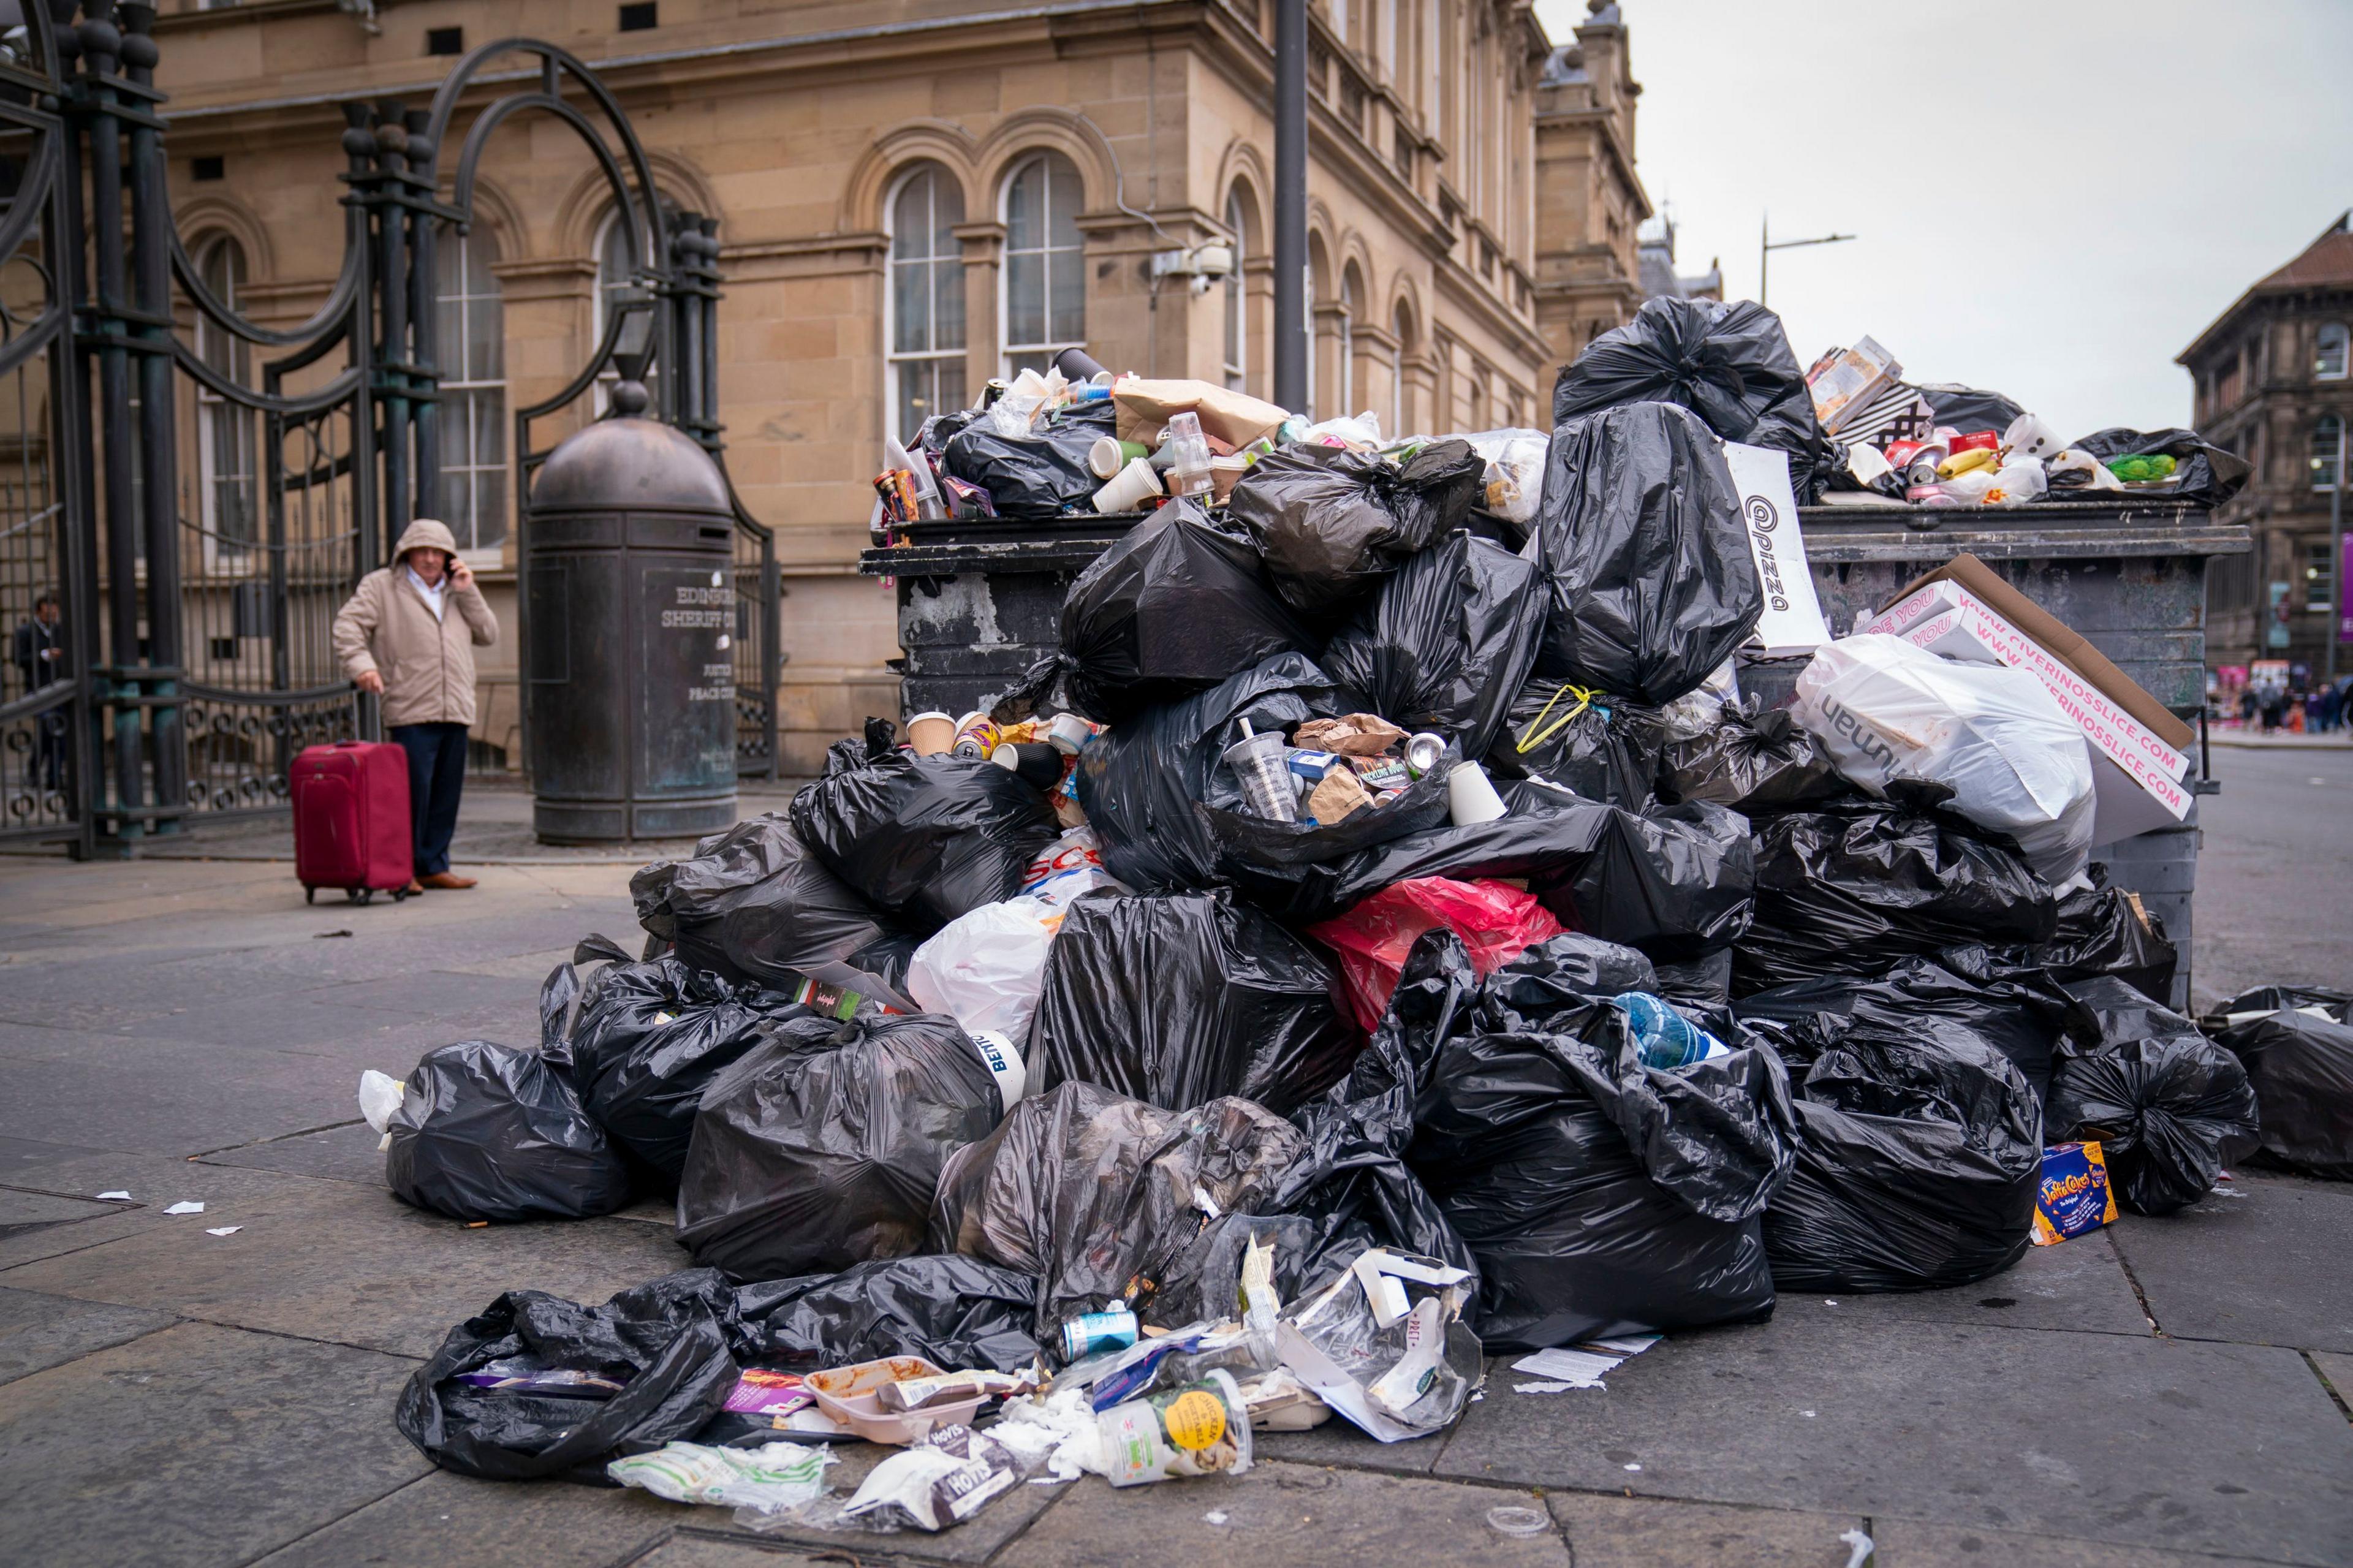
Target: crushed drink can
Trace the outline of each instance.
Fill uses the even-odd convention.
[[[1003,739],[1001,731],[985,711],[974,710],[958,721],[956,732],[951,750],[955,756],[987,761]]]
[[[1132,1310],[1121,1308],[1080,1316],[1066,1322],[1062,1330],[1062,1346],[1066,1360],[1074,1362],[1097,1351],[1125,1348],[1135,1343],[1140,1332],[1138,1321]]]
[[[1407,767],[1415,777],[1422,776],[1434,769],[1444,755],[1447,742],[1444,737],[1433,732],[1425,731],[1412,734],[1406,742],[1405,754]]]

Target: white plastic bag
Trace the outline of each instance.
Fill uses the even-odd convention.
[[[358,1094],[360,1107],[367,1123],[381,1135],[380,1152],[390,1148],[389,1121],[399,1109],[405,1097],[405,1082],[368,1068],[362,1073]]]
[[[2092,840],[2094,797],[2091,759],[2083,734],[2038,679],[2024,670],[1947,660],[1891,635],[1861,635],[1824,646],[1799,679],[1793,713],[1799,722],[1821,740],[1840,772],[1864,788],[1882,794],[1892,778],[1922,779],[1947,784],[1956,792],[1950,805],[1970,820],[2017,839],[2029,863],[2048,881],[2061,882],[2084,868]]]
[[[1049,948],[1062,919],[1062,910],[1039,899],[1017,898],[976,909],[949,923],[917,949],[909,966],[907,993],[925,1011],[951,1015],[967,1033],[993,1030],[1026,1049],[1032,1017],[1039,1001]]]
[[[1058,911],[1066,911],[1076,900],[1100,889],[1123,893],[1131,891],[1104,870],[1099,839],[1092,827],[1082,825],[1064,831],[1025,870],[1018,895],[1049,904]]]
[[[1463,437],[1486,463],[1483,503],[1486,510],[1514,522],[1524,524],[1533,521],[1541,494],[1545,466],[1549,447],[1549,436],[1544,432],[1516,428],[1504,428]]]

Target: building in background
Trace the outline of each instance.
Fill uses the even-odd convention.
[[[1645,298],[1674,298],[1718,302],[1723,300],[1723,279],[1720,259],[1712,259],[1707,271],[1694,275],[1678,274],[1675,252],[1675,226],[1672,216],[1663,214],[1638,232],[1638,277]]]
[[[2349,429],[2353,429],[2353,235],[2345,214],[2296,258],[2254,284],[2177,358],[2194,378],[2194,426],[2201,436],[2247,459],[2253,469],[2244,489],[2218,512],[2219,520],[2250,525],[2255,544],[2252,555],[2217,557],[2211,564],[2208,593],[2210,664],[2243,666],[2255,659],[2285,659],[2322,669],[2331,627],[2337,573],[2330,533],[2331,492],[2346,481]],[[2353,648],[2339,655],[2339,670],[2353,671]]]
[[[560,43],[596,68],[649,148],[665,204],[715,218],[723,287],[718,371],[729,468],[752,514],[775,528],[786,586],[781,738],[786,772],[814,772],[826,742],[896,706],[892,594],[856,574],[884,436],[968,402],[986,382],[1078,342],[1112,366],[1270,392],[1272,5],[1259,0],[1055,0],[1018,7],[958,0],[846,5],[824,0],[409,0],[360,16],[326,0],[190,1],[155,24],[173,148],[172,196],[184,240],[213,289],[266,325],[303,321],[328,297],[343,248],[340,104],[358,99],[420,107],[466,49],[518,32]],[[1313,414],[1376,411],[1391,432],[1541,425],[1557,365],[1641,303],[1636,235],[1651,210],[1633,169],[1633,83],[1620,8],[1599,0],[1569,45],[1556,49],[1525,0],[1316,0],[1311,8],[1309,214]],[[450,523],[506,622],[514,602],[512,413],[552,395],[588,360],[628,269],[603,180],[568,131],[522,116],[500,127],[482,163],[473,231],[438,243],[445,480],[418,508]],[[251,421],[196,409],[203,475],[187,500],[227,536],[252,524],[256,465]],[[483,670],[477,755],[519,763],[512,635]],[[229,339],[192,344],[219,373],[252,383],[265,355]],[[1206,259],[1229,247],[1237,265],[1221,277]]]

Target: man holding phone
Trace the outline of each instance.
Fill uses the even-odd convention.
[[[335,618],[332,639],[335,654],[359,689],[382,695],[385,734],[408,752],[416,875],[411,890],[470,889],[477,882],[450,873],[448,861],[464,780],[469,731],[475,717],[476,677],[472,648],[494,645],[498,626],[448,529],[438,520],[417,519],[399,537],[392,565],[367,574]]]

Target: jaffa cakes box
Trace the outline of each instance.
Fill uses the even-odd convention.
[[[2118,1209],[2099,1142],[2092,1142],[2055,1145],[2044,1149],[2033,1226],[2034,1245],[2054,1245],[2101,1227],[2116,1220]]]

